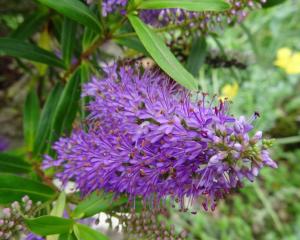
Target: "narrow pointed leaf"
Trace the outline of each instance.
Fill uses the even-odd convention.
[[[34,143],[35,141],[36,131],[39,119],[40,113],[39,99],[35,91],[36,90],[30,90],[25,101],[23,119],[23,125],[25,141],[27,148],[28,152],[32,152]]]
[[[28,228],[34,233],[38,235],[43,236],[58,234],[63,234],[71,232],[74,222],[73,220],[52,216],[43,216],[33,219],[25,219],[25,222]]]
[[[174,8],[178,8],[183,9],[189,11],[223,11],[229,9],[230,5],[224,1],[222,0],[191,0],[187,1],[179,0],[143,0],[139,6],[139,9],[163,9],[167,8],[171,9]]]
[[[23,173],[27,173],[31,171],[31,166],[26,162],[25,162],[23,157],[21,156],[14,155],[10,153],[0,153],[0,172],[3,173],[15,173],[19,174]]]
[[[58,102],[57,107],[54,114],[54,118],[52,122],[50,133],[49,149],[48,150],[49,153],[54,153],[50,149],[52,143],[58,139],[63,133],[68,133],[71,131],[73,122],[79,109],[80,90],[81,76],[81,72],[79,68],[74,74],[68,82],[64,89]]]
[[[91,228],[85,225],[81,224],[77,224],[75,225],[74,226],[74,232],[77,238],[81,240],[109,240],[109,238],[103,234],[98,230],[91,229]]]
[[[33,155],[36,156],[39,154],[43,153],[46,148],[46,146],[49,142],[49,138],[51,125],[53,120],[56,107],[61,95],[63,88],[63,87],[59,82],[53,89],[49,95],[43,108],[40,119],[38,125],[36,138]]]
[[[75,44],[76,32],[76,22],[73,21],[73,20],[66,18],[64,20],[61,38],[61,42],[62,48],[63,58],[66,65],[69,66],[71,62],[74,48]]]
[[[137,34],[144,46],[155,61],[169,76],[180,84],[189,89],[193,90],[197,89],[197,83],[193,76],[186,70],[171,52],[164,42],[160,36],[159,36],[151,29],[136,16],[132,15],[129,15],[129,19],[131,23]]]
[[[98,20],[96,16],[89,9],[86,5],[79,0],[61,0],[57,1],[51,0],[37,0],[50,8],[54,9],[58,12],[67,17],[94,30],[95,32],[99,32],[100,30],[100,25]]]
[[[195,38],[192,44],[192,48],[191,49],[190,54],[187,61],[187,70],[191,73],[196,77],[199,75],[199,70],[202,64],[204,63],[207,52],[207,46],[205,37],[198,37],[196,38]]]
[[[128,199],[124,197],[121,197],[117,199],[114,199],[114,195],[112,194],[100,194],[95,192],[88,197],[80,203],[77,206],[74,210],[72,214],[72,216],[76,219],[80,218],[84,218],[92,216],[100,212],[103,212],[114,209],[116,207],[124,204],[128,202]]]
[[[6,204],[10,203],[14,201],[19,201],[24,195],[28,195],[33,201],[46,201],[52,198],[55,192],[48,186],[36,181],[18,176],[9,174],[0,174],[0,204]]]
[[[0,38],[0,56],[10,56],[19,58],[23,58],[32,61],[62,68],[65,68],[65,64],[58,58],[52,53],[36,46],[22,41],[17,39],[9,38]]]

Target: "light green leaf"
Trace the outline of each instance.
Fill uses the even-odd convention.
[[[28,228],[34,233],[41,236],[45,236],[57,234],[63,234],[71,232],[73,227],[74,221],[70,219],[68,219],[52,216],[43,216],[33,219],[25,219],[25,222]]]
[[[89,227],[85,225],[81,224],[75,224],[74,227],[74,232],[77,238],[81,240],[109,240],[109,238],[100,232],[96,230],[92,229]]]
[[[76,219],[89,217],[94,215],[100,212],[103,212],[114,209],[114,208],[124,204],[128,202],[128,199],[124,197],[119,197],[118,199],[114,199],[114,195],[110,193],[99,193],[95,192],[92,194],[77,205],[77,206],[72,213],[72,217]]]
[[[230,8],[230,5],[226,2],[222,0],[190,0],[186,1],[180,0],[143,0],[138,6],[139,9],[162,9],[169,8],[167,9],[178,8],[183,9],[189,11],[222,11],[226,10]]]
[[[57,1],[51,0],[38,0],[38,1],[47,6],[54,9],[58,12],[71,19],[92,29],[96,32],[100,32],[100,25],[98,20],[96,16],[90,11],[88,7],[79,0],[61,0]]]
[[[15,201],[19,201],[24,195],[28,195],[33,201],[46,201],[52,198],[55,192],[48,186],[36,181],[18,176],[9,174],[0,174],[0,204],[6,204]]]
[[[63,68],[65,68],[65,64],[58,58],[52,53],[36,46],[22,41],[17,39],[9,38],[0,38],[0,55],[9,56],[20,58],[22,58],[36,62],[58,67]]]
[[[141,41],[149,53],[155,61],[169,76],[180,84],[189,89],[193,90],[197,90],[197,83],[193,76],[182,66],[176,58],[171,52],[165,44],[163,40],[151,29],[145,24],[136,16],[132,15],[129,15],[129,19]]]
[[[66,203],[66,196],[64,192],[61,192],[58,198],[55,203],[53,208],[50,214],[51,216],[62,217],[63,215]],[[59,239],[59,235],[52,235],[45,238],[48,240],[55,240]]]

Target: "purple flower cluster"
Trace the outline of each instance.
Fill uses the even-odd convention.
[[[56,176],[64,182],[75,181],[79,190],[85,195],[97,190],[103,190],[120,194],[127,194],[131,200],[140,195],[147,202],[152,202],[163,200],[168,197],[180,203],[181,207],[185,206],[184,200],[187,198],[191,200],[201,196],[205,198],[203,202],[204,207],[210,206],[215,208],[215,201],[241,185],[242,180],[246,178],[252,181],[264,165],[276,168],[276,164],[270,157],[267,149],[271,143],[267,140],[262,140],[262,132],[257,132],[252,138],[249,134],[252,129],[251,120],[247,121],[245,117],[235,118],[228,114],[228,103],[220,101],[215,107],[213,101],[209,102],[204,94],[200,96],[198,100],[192,98],[189,93],[161,73],[148,70],[143,72],[130,66],[121,66],[113,65],[105,69],[107,76],[100,80],[95,78],[84,87],[84,96],[89,96],[93,99],[88,106],[90,114],[86,120],[88,131],[81,128],[75,129],[70,137],[62,138],[52,146],[57,153],[57,159],[46,157],[43,167],[47,168],[55,166],[58,171]]]
[[[251,0],[226,0],[232,6],[229,10],[222,12],[217,13],[213,12],[191,12],[183,10],[177,9],[148,10],[142,11],[141,10],[140,14],[144,21],[154,26],[158,26],[158,27],[173,23],[181,24],[187,21],[191,22],[191,26],[195,26],[203,30],[204,29],[206,30],[211,28],[217,23],[225,22],[230,23],[237,21],[241,21],[248,15],[248,10],[260,7],[266,0],[255,1]],[[102,3],[102,13],[104,17],[111,13],[118,11],[125,14],[128,0],[104,0]],[[88,0],[88,3],[90,3],[94,0]]]

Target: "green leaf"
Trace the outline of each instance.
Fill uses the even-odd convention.
[[[80,1],[78,0],[61,0],[57,1],[51,0],[37,0],[50,8],[54,9],[58,12],[67,17],[83,25],[92,29],[96,32],[100,32],[100,25],[98,20],[96,16],[91,12],[87,6]]]
[[[68,219],[52,216],[44,216],[33,219],[25,219],[25,222],[27,226],[32,232],[41,236],[44,236],[58,234],[63,234],[71,232],[71,231],[73,227],[74,221],[70,219]]]
[[[273,7],[280,4],[284,3],[286,0],[267,0],[267,2],[262,4],[263,8],[268,8]]]
[[[119,44],[127,47],[137,51],[138,52],[142,53],[146,56],[149,56],[149,54],[139,39],[135,37],[130,37],[126,38],[118,38],[114,40],[115,42]]]
[[[129,15],[129,19],[137,34],[142,42],[149,53],[153,58],[158,65],[172,78],[180,84],[189,89],[193,90],[197,89],[197,83],[193,76],[182,66],[176,58],[171,52],[165,44],[161,37],[160,37],[136,16],[132,15]]]
[[[230,4],[222,0],[191,0],[187,1],[179,0],[143,0],[138,6],[139,9],[162,9],[169,8],[167,9],[178,8],[183,9],[189,11],[222,11],[226,10],[230,8]]]
[[[90,78],[90,70],[89,63],[87,61],[83,61],[80,67],[81,73],[81,84],[82,86],[88,82]],[[88,113],[86,106],[87,106],[90,98],[87,96],[81,98],[81,119],[83,120],[87,117]]]
[[[79,68],[74,74],[68,82],[63,91],[60,98],[55,111],[50,133],[50,139],[48,152],[53,154],[53,151],[50,151],[51,143],[57,140],[58,137],[62,135],[62,133],[68,133],[71,131],[73,122],[76,116],[76,114],[79,108],[80,90],[81,76],[81,72]]]
[[[63,192],[61,192],[57,200],[56,201],[54,206],[50,214],[51,216],[62,217],[64,212],[66,201],[66,194]]]
[[[34,149],[33,156],[37,156],[39,154],[44,152],[46,148],[46,146],[49,142],[49,138],[51,125],[53,120],[56,107],[61,95],[63,88],[63,87],[59,82],[53,89],[49,95],[43,108],[40,119],[38,125],[35,144]]]
[[[87,226],[82,224],[75,224],[74,227],[74,232],[77,238],[81,240],[109,240],[109,238],[100,232],[90,228],[90,227]]]
[[[195,38],[192,44],[192,48],[191,49],[190,54],[187,61],[187,70],[191,73],[196,77],[198,76],[200,67],[204,63],[207,52],[207,46],[205,37],[199,37]]]
[[[23,157],[11,154],[12,153],[0,153],[0,172],[3,173],[15,173],[19,174],[23,173],[27,173],[31,171],[31,167],[28,163],[24,161]]]
[[[32,152],[36,134],[37,127],[39,120],[40,112],[39,99],[34,89],[30,90],[25,101],[24,111],[23,116],[23,123],[24,135],[27,148],[28,152]]]
[[[24,195],[28,195],[33,201],[46,201],[52,198],[55,192],[48,186],[36,181],[18,176],[9,174],[0,174],[0,204],[7,204],[14,201],[19,201]]]
[[[76,32],[76,22],[67,18],[65,18],[64,21],[62,30],[61,41],[63,57],[64,60],[66,65],[69,66],[71,62],[74,48],[75,44]]]
[[[110,193],[107,194],[94,192],[94,193],[78,204],[77,206],[72,213],[72,217],[76,219],[90,217],[100,212],[103,212],[108,211],[114,209],[114,208],[127,203],[128,199],[124,197],[121,197],[117,199],[114,199],[114,195]]]
[[[44,11],[41,9],[38,10],[38,11],[29,16],[25,20],[16,30],[11,33],[10,37],[20,40],[24,40],[28,38],[34,34],[44,22],[46,19],[48,15],[48,11]]]
[[[59,240],[77,240],[76,235],[75,237],[74,233],[63,233],[65,234],[61,234],[59,237]]]
[[[66,196],[64,192],[61,192],[59,196],[54,205],[53,209],[52,209],[50,214],[51,216],[62,217],[63,215],[66,203]],[[57,240],[59,239],[59,235],[51,235],[46,238],[46,240]]]
[[[63,62],[52,53],[43,49],[28,43],[26,43],[20,40],[11,38],[0,38],[0,55],[9,56],[20,58],[22,58],[36,62],[58,67],[62,68],[66,68]]]
[[[94,31],[93,31],[89,28],[85,28],[85,29],[82,42],[82,46],[84,51],[87,50],[87,49],[94,41],[97,35],[96,35]]]

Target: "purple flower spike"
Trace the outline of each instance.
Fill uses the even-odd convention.
[[[9,146],[8,142],[4,139],[0,137],[0,152],[5,151],[8,147]]]
[[[182,208],[186,208],[185,199],[194,199],[200,197],[205,199],[203,204],[206,209],[209,204],[213,210],[216,205],[215,201],[222,198],[232,190],[240,186],[243,179],[247,177],[251,182],[264,165],[276,168],[276,164],[269,156],[266,145],[262,143],[261,132],[257,132],[253,137],[249,134],[252,130],[251,120],[241,117],[237,119],[229,115],[228,103],[220,101],[217,105],[208,101],[204,93],[198,101],[193,101],[188,92],[161,73],[148,70],[141,72],[130,66],[121,66],[113,65],[105,69],[107,75],[102,79],[94,79],[84,86],[84,96],[90,96],[93,100],[87,105],[91,115],[86,119],[88,130],[75,129],[70,137],[62,138],[54,144],[53,148],[57,153],[57,160],[47,157],[44,162],[44,166],[48,167],[55,166],[58,170],[57,177],[65,183],[73,180],[84,196],[96,190],[113,191],[116,195],[127,194],[131,200],[138,196],[151,203],[161,201],[168,197],[179,202]]]

